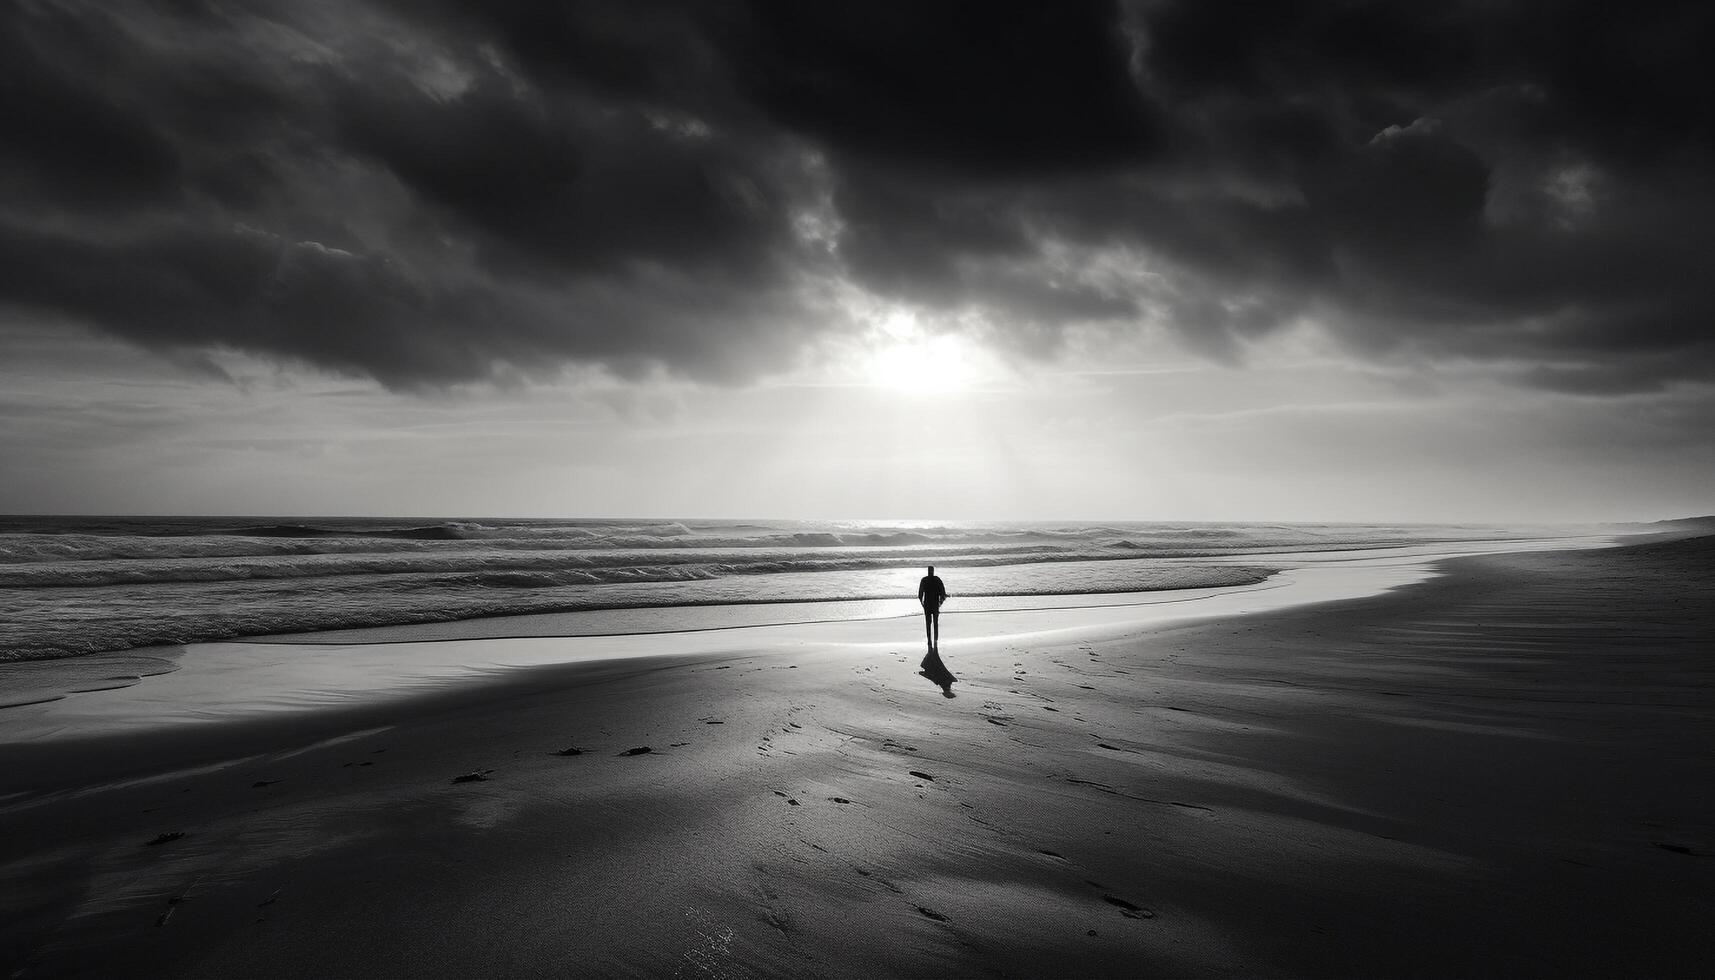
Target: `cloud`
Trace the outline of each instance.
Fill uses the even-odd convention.
[[[1100,4],[993,4],[971,1],[931,4],[808,5],[774,0],[754,4],[726,55],[741,87],[762,111],[789,129],[810,136],[842,158],[875,161],[967,181],[1025,179],[1122,167],[1148,157],[1163,136],[1149,101],[1139,98],[1128,72],[1129,46],[1114,8]]]
[[[0,107],[12,123],[0,151],[0,305],[73,320],[163,351],[241,350],[412,388],[553,372],[570,363],[738,382],[789,367],[823,335],[858,329],[836,297],[857,290],[1031,356],[1050,356],[1069,335],[1160,328],[1206,356],[1240,362],[1256,337],[1312,322],[1366,359],[1496,363],[1520,384],[1606,395],[1707,378],[1715,361],[1708,257],[1715,254],[1715,119],[1705,93],[1715,80],[1697,45],[1713,26],[1706,5],[1637,3],[1616,19],[1601,5],[1239,5],[1217,2],[1096,4],[691,2],[238,4],[33,2],[0,12]]]

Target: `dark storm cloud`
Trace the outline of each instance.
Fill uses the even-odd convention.
[[[175,191],[181,162],[170,141],[140,118],[132,107],[106,93],[94,69],[121,45],[97,27],[50,8],[27,20],[17,9],[0,20],[0,118],[7,120],[5,141],[0,142],[0,171],[9,187],[26,188],[49,196],[101,205],[122,205],[171,197]]]
[[[1594,394],[1710,376],[1715,205],[1710,13],[1700,4],[984,3],[399,2],[340,5],[13,3],[0,16],[0,303],[84,320],[147,347],[182,351],[235,348],[375,377],[392,386],[436,385],[585,362],[737,380],[788,364],[818,332],[851,328],[826,302],[830,282],[986,325],[990,339],[1040,354],[1070,326],[1124,331],[1158,323],[1214,357],[1241,358],[1246,341],[1307,317],[1367,357],[1494,363],[1519,383]]]
[[[1161,135],[1148,101],[1138,98],[1127,72],[1128,49],[1114,9],[1105,4],[993,4],[975,0],[936,3],[810,4],[770,0],[752,5],[749,19],[736,29],[731,59],[741,84],[762,109],[795,131],[809,134],[841,155],[891,162],[912,170],[937,170],[961,180],[1036,178],[1059,173],[1082,174],[1139,160],[1153,150]]]
[[[772,248],[790,234],[783,203],[758,175],[767,165],[747,147],[735,147],[693,134],[672,135],[670,122],[654,123],[634,114],[591,119],[520,104],[502,80],[488,76],[453,101],[436,99],[404,83],[384,95],[371,90],[350,92],[340,113],[342,143],[388,170],[422,202],[472,234],[491,259],[539,263],[552,276],[619,270],[634,262],[653,261],[684,269],[768,277]]]

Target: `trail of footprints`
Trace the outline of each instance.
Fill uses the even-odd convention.
[[[1089,886],[1104,904],[1117,910],[1123,919],[1148,920],[1157,918],[1157,911],[1114,892],[1098,881],[1084,877],[1083,884]],[[764,919],[782,932],[790,931],[790,915],[777,905],[779,894],[766,883],[762,888],[765,899]],[[906,891],[893,881],[860,864],[848,863],[852,871],[860,877],[872,881],[896,895],[906,897]],[[950,926],[956,925],[954,918],[942,911],[912,901],[911,906],[922,917]],[[941,785],[933,773],[922,769],[908,769],[902,774],[913,782],[914,789],[926,789],[928,784]],[[1060,853],[1046,848],[1038,848],[1036,853],[1070,869],[1073,863]],[[784,790],[770,791],[788,807],[803,808],[806,804]],[[827,803],[834,804],[836,809],[863,805],[845,797],[834,796],[825,798]],[[805,837],[799,837],[800,842],[822,854],[832,854],[827,848]],[[904,751],[916,751],[913,747],[889,741],[883,747]],[[1090,928],[1085,935],[1098,936],[1097,930]],[[765,875],[770,872],[766,866],[757,869]],[[962,807],[971,808],[971,804],[960,802]]]
[[[792,706],[784,723],[760,735],[759,754],[794,754],[778,746],[774,738],[805,734],[805,726],[794,718],[805,706]],[[1085,883],[1096,889],[1102,901],[1119,910],[1121,915],[1134,920],[1155,918],[1155,911],[1113,894],[1098,883],[1085,878]],[[792,930],[790,914],[778,905],[778,893],[764,885],[767,922],[784,933]],[[1005,729],[1016,717],[1005,712],[1005,705],[991,700],[983,703],[981,713],[986,722]],[[906,893],[899,885],[869,868],[850,863],[851,871],[902,897]],[[482,768],[455,775],[450,780],[451,785],[488,782],[499,773],[495,768]],[[902,773],[919,791],[936,782],[935,775],[922,769],[907,769]],[[663,751],[644,744],[610,753],[615,758],[629,758],[663,755]],[[914,902],[911,907],[926,919],[949,925],[955,924],[950,915]],[[848,797],[835,795],[823,798],[834,810],[861,808],[865,805]],[[595,750],[574,744],[547,753],[552,756],[570,758],[591,754]],[[186,837],[185,831],[168,831],[144,843],[151,847],[169,844]],[[882,750],[900,753],[916,753],[918,748],[889,739],[883,742]],[[802,808],[805,804],[785,791],[771,791],[789,807]],[[175,896],[156,924],[165,925],[183,896]],[[696,720],[707,726],[726,725],[726,719],[710,714]],[[263,789],[282,783],[281,779],[256,779],[250,788]],[[1060,863],[1070,863],[1060,853],[1046,849],[1038,849],[1039,854]],[[1013,689],[1008,693],[1045,702],[1053,701],[1045,696]],[[343,762],[342,768],[372,767],[375,763],[369,760]],[[804,837],[799,841],[819,853],[829,854],[828,849]],[[1014,664],[1014,679],[1026,677],[1022,662]],[[1061,710],[1050,703],[1038,705],[1049,713]],[[1102,749],[1126,751],[1104,742],[1097,742]],[[669,748],[689,746],[690,741],[671,742]],[[858,667],[858,673],[873,673],[873,666]],[[272,904],[278,896],[278,891],[262,904]],[[373,750],[372,756],[387,752],[386,747]],[[722,665],[712,669],[729,669],[732,665]]]

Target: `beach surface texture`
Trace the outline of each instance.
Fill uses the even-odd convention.
[[[175,684],[220,676],[220,659],[114,691],[0,711],[0,973],[7,977],[766,976],[1697,976],[1715,964],[1715,660],[1715,539],[1704,537],[1589,550],[1545,550],[1440,560],[1381,594],[1200,610],[1154,621],[1115,612],[983,613],[950,602],[941,622],[954,699],[920,677],[921,621],[803,624],[619,638],[458,639],[490,659],[419,678],[386,696],[327,697],[187,718],[185,701],[151,709]],[[107,696],[132,708],[112,730],[60,727],[65,712]],[[608,651],[555,664],[556,644]]]

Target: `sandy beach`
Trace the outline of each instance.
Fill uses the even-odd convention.
[[[786,0],[232,3],[0,2],[0,980],[79,978],[906,977],[1715,978],[1715,136],[1708,97],[1715,3],[793,3]]]
[[[1352,976],[1703,975],[1715,961],[1706,927],[1715,911],[1715,667],[1715,539],[1697,538],[1608,549],[1488,555],[1436,562],[1437,576],[1378,595],[1171,622],[1039,634],[948,617],[943,655],[958,679],[951,701],[917,675],[919,625],[906,620],[897,636],[831,644],[782,626],[765,650],[692,636],[647,656],[490,671],[404,697],[87,737],[11,739],[0,746],[0,961],[7,976],[445,976],[554,974],[668,976]]]

